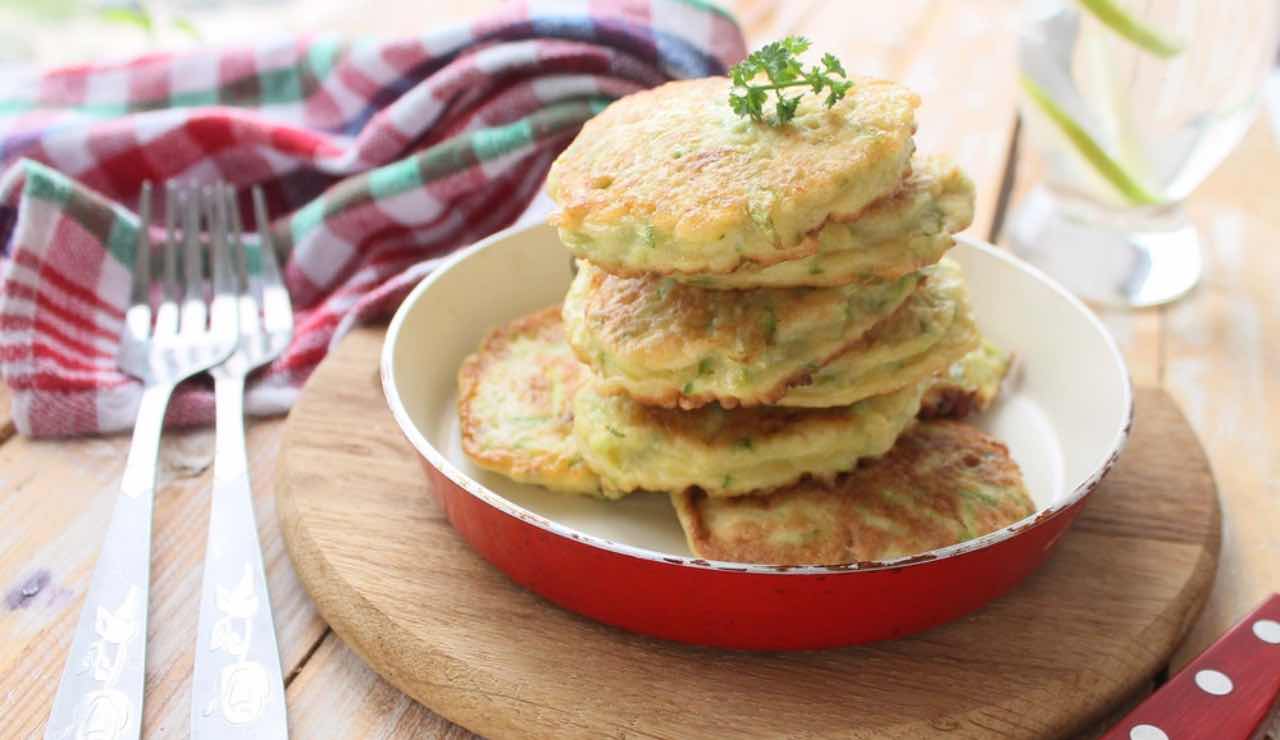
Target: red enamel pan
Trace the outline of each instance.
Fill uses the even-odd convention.
[[[1039,567],[1117,457],[1127,437],[1132,414],[1132,391],[1122,356],[1104,327],[1084,305],[1037,271],[989,245],[962,239],[952,253],[965,269],[979,326],[992,341],[1017,353],[1017,370],[994,407],[974,422],[1005,442],[1020,466],[1039,511],[1026,519],[977,539],[899,560],[828,566],[768,566],[702,560],[691,556],[667,496],[639,494],[612,503],[517,484],[473,466],[461,452],[455,408],[457,368],[491,327],[561,300],[570,280],[569,259],[552,228],[540,225],[501,233],[458,254],[415,288],[390,323],[381,361],[383,388],[396,421],[421,458],[428,489],[440,502],[457,532],[491,563],[519,583],[564,608],[624,629],[685,643],[732,648],[774,650],[836,647],[907,635],[964,615],[1001,595]]]

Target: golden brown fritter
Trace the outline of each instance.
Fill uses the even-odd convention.
[[[833,486],[810,480],[763,495],[719,499],[694,490],[671,495],[690,547],[697,557],[735,562],[826,565],[891,559],[915,555],[981,536],[1031,515],[1036,510],[1025,488],[1020,471],[1004,445],[971,426],[953,421],[934,421],[915,424],[884,457],[862,462],[856,470],[839,478]]]
[[[985,411],[993,403],[1012,364],[1012,355],[996,346],[985,339],[981,339],[980,345],[958,360],[936,377],[926,393],[920,412],[921,418],[950,418],[957,419]]]
[[[458,410],[464,451],[477,465],[503,474],[517,481],[545,486],[550,489],[599,495],[599,481],[578,453],[573,436],[573,400],[582,384],[590,380],[590,371],[576,359],[564,339],[559,304],[517,319],[490,332],[476,353],[466,358],[458,372],[459,391]]]
[[[794,120],[781,127],[737,117],[728,106],[729,81],[723,76],[673,82],[621,98],[585,124],[580,134],[552,165],[546,191],[559,207],[551,220],[573,253],[618,273],[726,273],[745,263],[771,264],[812,254],[819,246],[807,237],[833,216],[856,214],[879,197],[893,191],[909,169],[918,97],[895,82],[858,77],[848,95],[829,110],[817,96],[804,96]]]
[[[625,395],[605,395],[593,384],[584,387],[576,397],[574,431],[580,452],[608,491],[677,491],[696,485],[713,496],[734,496],[793,483],[806,475],[828,478],[853,468],[860,458],[882,455],[917,415],[923,384],[837,408],[805,409],[765,406],[727,410],[715,404],[690,411],[641,405]]]
[[[856,215],[835,217],[805,238],[818,244],[812,255],[765,266],[749,262],[726,274],[672,275],[679,280],[703,287],[727,289],[804,286],[816,287],[842,285],[871,278],[892,279],[936,263],[954,244],[953,235],[971,225],[974,207],[974,185],[958,166],[942,157],[916,157],[911,172],[892,194],[881,198]]]
[[[862,339],[811,375],[808,383],[791,387],[778,403],[782,405],[814,407],[846,405],[876,395],[919,383],[944,370],[978,345],[979,335],[969,305],[963,272],[956,262],[946,259],[923,271],[923,284],[890,316],[872,328]]]
[[[570,345],[601,379],[600,389],[607,394],[623,392],[646,404],[694,408],[715,401],[727,407],[767,404],[779,399],[789,386],[820,367],[855,342],[905,301],[921,279],[918,274],[872,284],[820,289],[762,289],[750,291],[724,291],[701,289],[657,276],[626,278],[611,275],[582,260],[564,303],[564,321]]]

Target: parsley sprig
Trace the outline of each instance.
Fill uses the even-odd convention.
[[[792,88],[809,88],[815,95],[827,89],[826,105],[829,109],[846,94],[853,86],[839,60],[830,53],[823,54],[820,65],[813,65],[806,70],[798,57],[810,48],[811,43],[807,38],[790,36],[781,40],[767,44],[730,69],[731,86],[729,101],[732,109],[739,116],[748,116],[758,122],[767,122],[771,125],[782,125],[793,119],[804,92],[788,96],[782,91]],[[773,117],[768,117],[765,112],[765,105],[771,91],[776,98]],[[762,73],[768,83],[758,79]]]

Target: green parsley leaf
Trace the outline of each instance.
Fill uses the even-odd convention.
[[[777,126],[784,125],[795,117],[804,92],[789,97],[782,92],[789,88],[806,88],[815,95],[827,90],[825,104],[829,108],[844,97],[853,86],[839,60],[829,52],[823,55],[820,66],[815,65],[805,69],[799,58],[812,45],[807,38],[791,36],[765,45],[729,70],[731,85],[729,100],[731,109],[736,115]],[[771,91],[775,97],[773,117],[766,116],[765,107]]]

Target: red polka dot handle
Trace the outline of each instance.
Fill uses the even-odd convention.
[[[1171,679],[1104,736],[1102,740],[1250,740],[1264,737],[1280,696],[1280,594],[1273,595]]]

